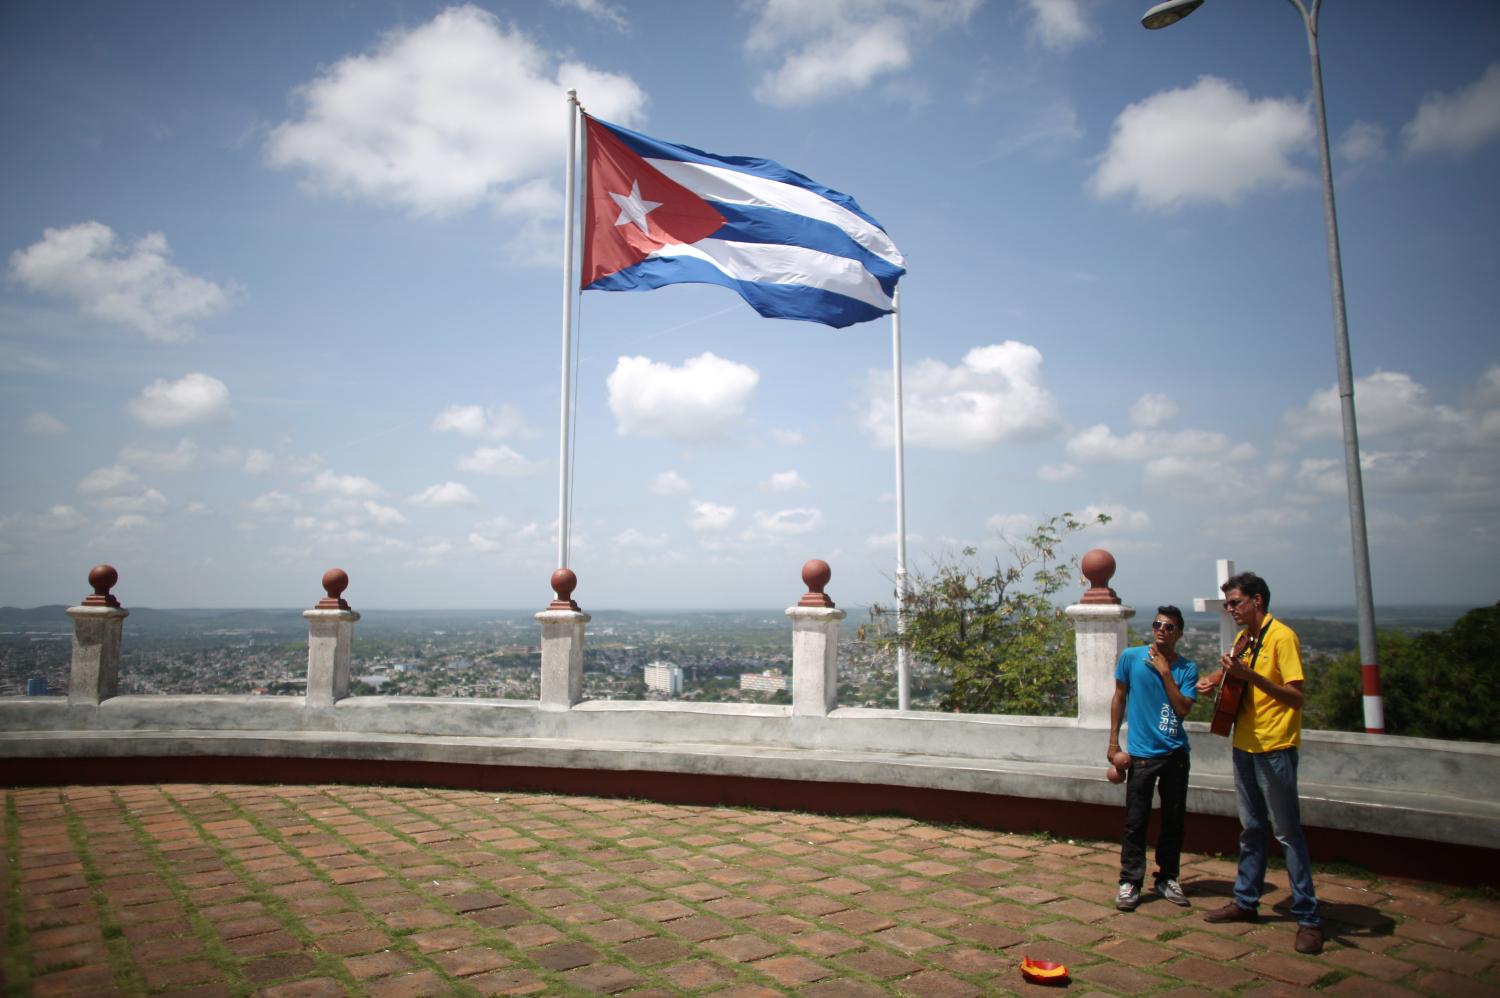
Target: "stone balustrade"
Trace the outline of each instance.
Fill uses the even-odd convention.
[[[727,800],[746,785],[863,789],[873,810],[905,807],[907,801],[949,794],[963,819],[1060,831],[1118,825],[1123,791],[1105,780],[1104,752],[1114,665],[1134,613],[1110,587],[1116,560],[1096,549],[1081,563],[1091,586],[1066,612],[1076,629],[1078,710],[1076,718],[969,715],[838,706],[837,640],[844,615],[826,591],[832,572],[821,560],[803,566],[806,592],[792,608],[792,705],[640,701],[589,701],[581,697],[586,614],[573,597],[579,579],[566,568],[552,575],[555,598],[537,617],[541,630],[541,694],[538,701],[348,696],[354,624],[361,618],[343,598],[349,576],[335,568],[322,577],[326,596],[304,614],[309,626],[307,692],[304,697],[117,695],[122,608],[110,592],[119,576],[106,565],[90,572],[94,594],[68,610],[76,629],[69,697],[0,697],[0,768],[13,775],[39,766],[95,763],[140,760],[146,777],[162,759],[262,760],[259,778],[294,780],[315,765],[330,766],[421,766],[422,780],[434,779],[432,766],[485,774],[484,781],[535,780],[537,773],[574,774],[554,785],[600,792],[650,792],[629,781],[632,774],[656,774],[669,796],[693,780],[711,778]],[[1500,807],[1491,797],[1500,778],[1500,746],[1307,730],[1301,768],[1304,823],[1370,837],[1379,845],[1342,858],[1415,854],[1408,841],[1443,842],[1459,850],[1500,850]],[[1236,814],[1228,742],[1191,723],[1194,749],[1189,811],[1228,824]]]

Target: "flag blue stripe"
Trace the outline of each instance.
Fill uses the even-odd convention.
[[[905,270],[876,255],[860,245],[842,229],[831,223],[774,208],[711,202],[713,208],[725,217],[726,224],[714,233],[711,238],[733,241],[799,246],[858,261],[876,279],[887,294],[892,294]]]
[[[762,158],[715,155],[687,146],[659,140],[594,117],[595,122],[609,129],[625,144],[643,158],[660,158],[717,166],[796,186],[817,194],[843,207],[884,231],[879,222],[863,210],[853,197],[823,185],[774,161]]]
[[[745,281],[732,278],[707,261],[688,257],[649,257],[640,263],[600,278],[584,290],[629,291],[646,291],[678,283],[698,283],[715,284],[734,290],[763,317],[812,321],[840,328],[881,317],[890,311],[844,295],[813,287]]]

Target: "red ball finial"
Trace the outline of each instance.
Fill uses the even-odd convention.
[[[559,568],[551,574],[550,585],[554,592],[556,598],[548,605],[548,610],[562,610],[579,611],[581,607],[570,597],[577,585],[578,581],[576,574],[568,568]]]
[[[114,567],[107,564],[100,564],[92,568],[88,575],[88,581],[94,592],[83,600],[84,606],[104,606],[119,609],[120,603],[109,591],[118,581],[118,572]]]
[[[800,607],[835,608],[835,603],[824,591],[831,578],[831,568],[826,561],[819,559],[810,559],[802,568],[801,576],[808,589],[798,602]]]
[[[342,594],[347,588],[349,584],[349,577],[343,569],[333,568],[325,572],[322,578],[321,583],[326,595],[315,605],[315,609],[326,609],[347,610],[351,609],[348,603],[342,598]]]
[[[1120,604],[1121,600],[1109,584],[1116,570],[1116,560],[1109,552],[1101,548],[1095,548],[1086,553],[1081,560],[1081,568],[1091,587],[1084,594],[1081,601],[1084,604]]]

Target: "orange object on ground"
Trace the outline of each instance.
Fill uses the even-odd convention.
[[[1020,966],[1021,972],[1024,978],[1034,983],[1045,984],[1062,984],[1067,982],[1069,978],[1068,970],[1065,965],[1051,961],[1041,960],[1034,961],[1028,956],[1023,956]]]

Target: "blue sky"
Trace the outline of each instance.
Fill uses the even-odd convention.
[[[1212,1],[1171,30],[1143,31],[1135,6],[1110,0],[862,0],[704,4],[594,0],[450,6],[406,3],[56,3],[0,5],[0,260],[1,605],[78,601],[91,564],[116,564],[126,606],[311,606],[324,568],[345,567],[355,607],[541,607],[555,560],[564,99],[569,85],[598,116],[718,153],[770,157],[859,199],[902,249],[910,563],[915,571],[969,543],[993,555],[1040,516],[1106,510],[1115,519],[1079,543],[1115,552],[1121,595],[1136,603],[1208,595],[1216,557],[1263,572],[1280,602],[1353,602],[1327,273],[1305,36],[1288,3]],[[786,606],[796,601],[803,560],[828,559],[834,598],[852,604],[887,598],[894,564],[888,321],[842,329],[760,318],[725,288],[680,285],[644,294],[585,293],[580,316],[573,562],[584,608]],[[1462,0],[1420,19],[1398,2],[1329,0],[1321,25],[1377,602],[1493,603],[1500,491],[1500,198],[1500,7]]]

